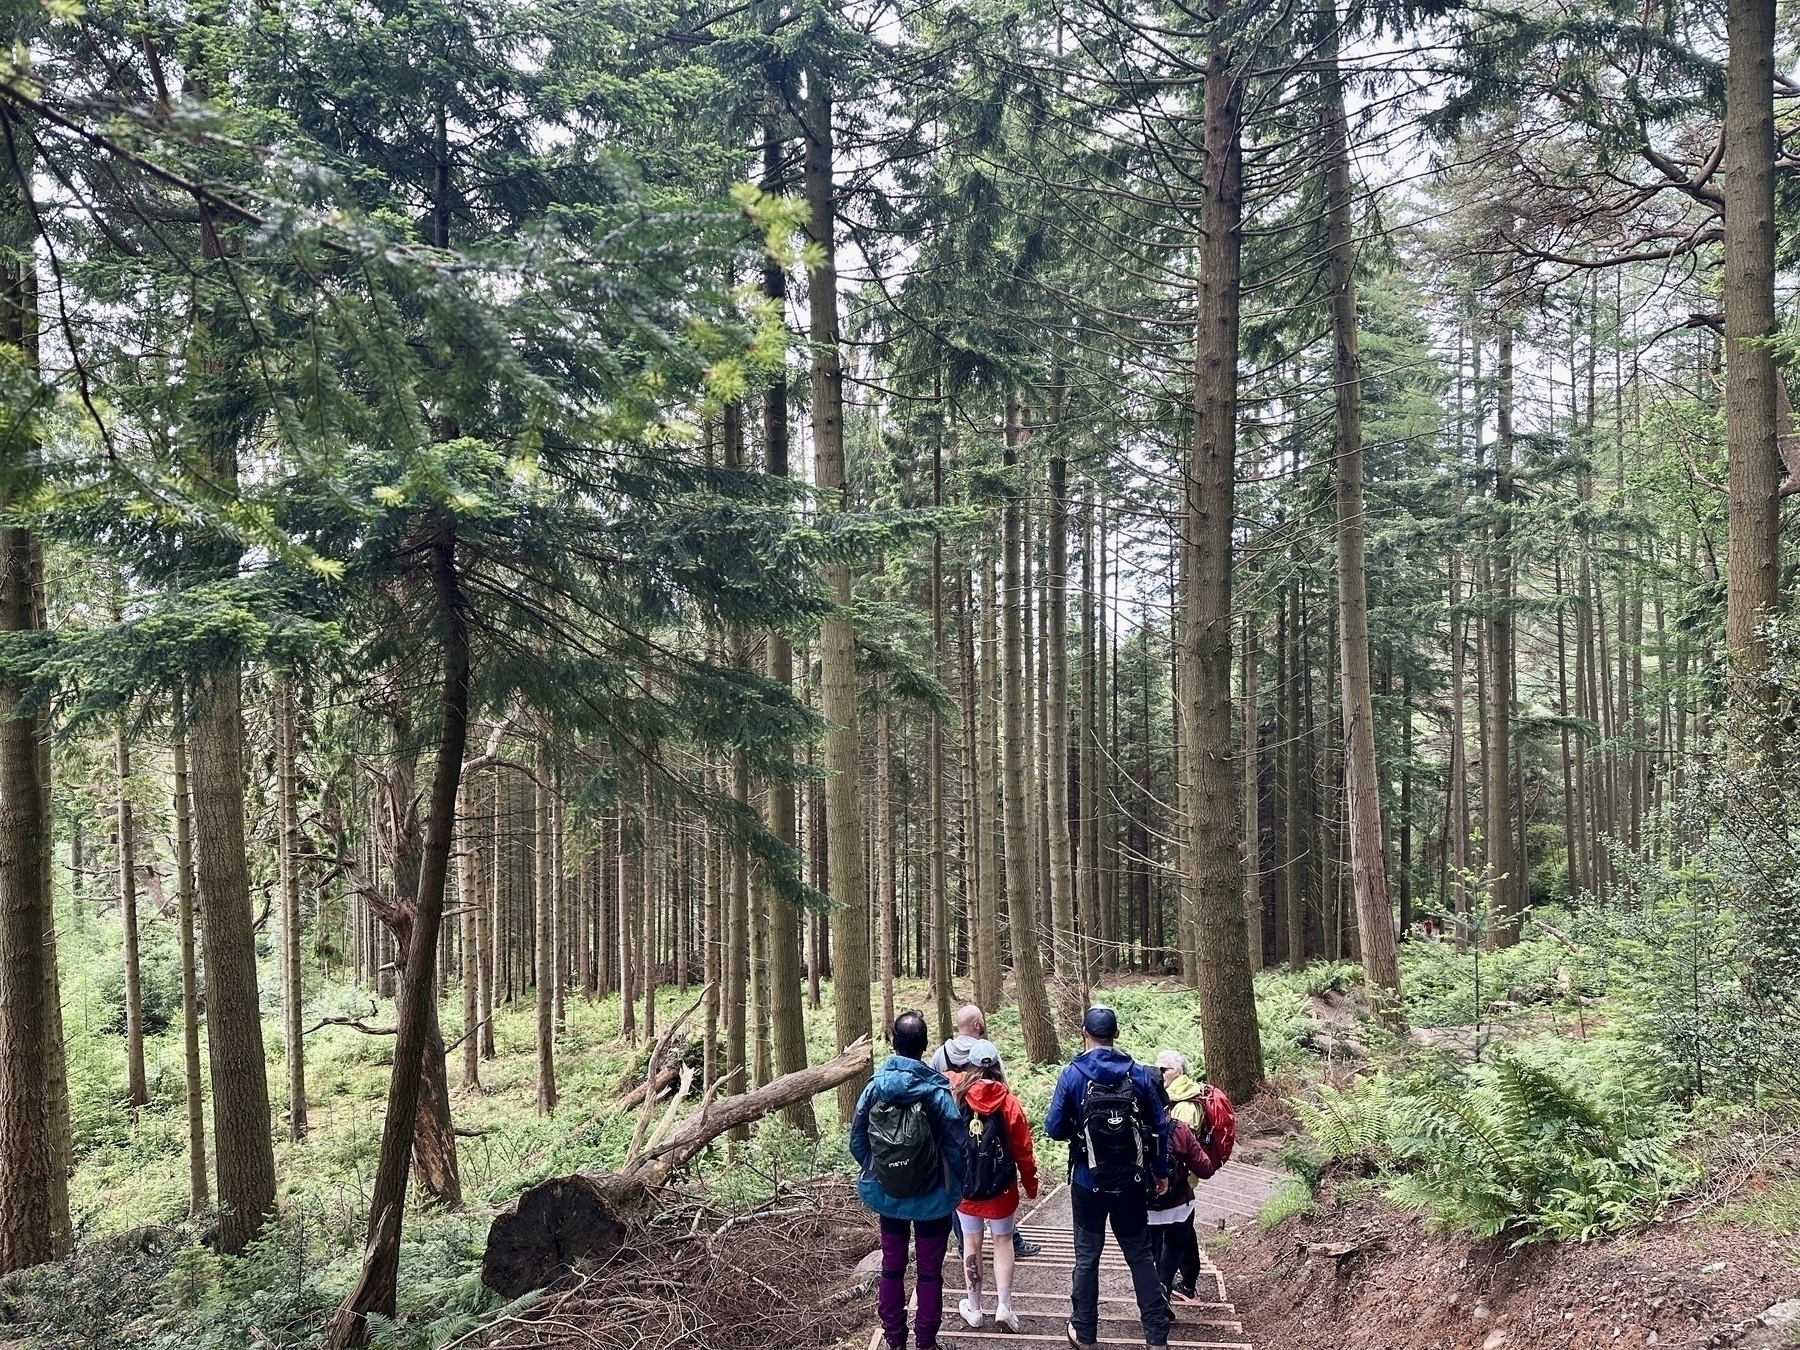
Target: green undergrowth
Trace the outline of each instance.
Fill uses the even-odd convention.
[[[1701,1173],[1690,1144],[1691,1120],[1658,1086],[1630,1045],[1615,1041],[1572,1042],[1556,1036],[1512,1045],[1479,1064],[1422,1063],[1401,1075],[1380,1074],[1356,1079],[1345,1089],[1319,1088],[1316,1099],[1294,1104],[1307,1137],[1291,1154],[1296,1169],[1312,1184],[1324,1176],[1374,1183],[1399,1207],[1425,1211],[1437,1224],[1482,1237],[1503,1237],[1515,1245],[1544,1241],[1584,1240],[1629,1230],[1659,1218],[1674,1199],[1695,1185]]]
[[[306,1347],[357,1273],[389,1074],[392,1039],[324,1025],[306,1037],[311,1131],[303,1143],[286,1140],[280,1030],[271,1013],[264,1035],[275,1102],[280,1214],[250,1254],[224,1260],[210,1247],[211,1217],[189,1223],[178,991],[167,979],[173,926],[157,915],[147,922],[145,947],[157,975],[148,983],[150,1106],[133,1114],[123,1103],[124,1060],[118,1013],[116,925],[91,921],[64,941],[65,1003],[78,1164],[70,1190],[80,1246],[73,1262],[0,1284],[0,1330],[31,1328],[40,1346],[196,1347]],[[495,1309],[477,1274],[491,1212],[534,1182],[570,1171],[613,1168],[624,1156],[637,1116],[612,1109],[622,1083],[640,1074],[648,1046],[620,1042],[618,1000],[569,998],[557,1053],[560,1109],[549,1119],[535,1115],[534,1010],[526,995],[496,1012],[496,1058],[482,1062],[479,1092],[452,1086],[465,1209],[453,1215],[414,1208],[407,1217],[400,1322],[380,1334],[393,1347],[440,1344]],[[1336,1037],[1335,1072],[1356,1052],[1390,1068],[1380,1082],[1382,1116],[1424,1127],[1422,1080],[1395,1069],[1417,1054],[1368,1014],[1357,966],[1319,963],[1298,972],[1265,970],[1256,979],[1266,1069],[1284,1082],[1306,1084],[1325,1064],[1324,1035]],[[757,1204],[797,1177],[853,1171],[831,1095],[817,1099],[818,1140],[771,1120],[729,1159],[722,1145],[701,1159],[684,1183],[724,1210]],[[1122,1048],[1146,1062],[1165,1047],[1180,1050],[1203,1070],[1195,994],[1175,979],[1119,976],[1094,994],[1119,1010]],[[1522,1027],[1529,1008],[1567,1019],[1583,984],[1557,972],[1567,946],[1540,933],[1486,965],[1479,979]],[[1446,944],[1413,944],[1403,950],[1410,1020],[1454,1027],[1477,1006],[1473,960]],[[988,1032],[1007,1058],[1012,1083],[1038,1130],[1037,1157],[1047,1187],[1063,1176],[1067,1152],[1040,1132],[1060,1065],[1029,1064],[1015,1006],[992,1010]],[[1370,1157],[1355,1164],[1386,1187],[1429,1174],[1438,1156],[1446,1173],[1462,1167],[1447,1105],[1433,1154],[1390,1133],[1359,1148]],[[304,1024],[357,1016],[373,1027],[392,1023],[393,1004],[313,973]],[[805,1013],[812,1062],[832,1056],[835,1036],[829,982],[822,1006]],[[1278,1192],[1271,1216],[1312,1205],[1311,1189],[1298,1184]],[[898,1006],[932,1009],[926,985],[900,981]],[[1638,1203],[1615,1195],[1581,1221],[1604,1224]],[[666,988],[657,1000],[662,1027],[693,997]],[[446,1040],[460,1036],[460,999],[453,988],[442,1009]],[[1295,1161],[1308,1176],[1333,1162],[1317,1148]],[[1471,1191],[1456,1203],[1485,1216],[1489,1200]],[[279,984],[265,951],[265,989]],[[1498,1091],[1470,1076],[1464,1091]],[[1314,1015],[1322,998],[1330,1005],[1327,1022]],[[1487,1006],[1488,1026],[1509,1013]],[[451,1078],[456,1083],[461,1055],[451,1052]],[[1064,1059],[1079,1048],[1065,1030]],[[1596,1174],[1593,1189],[1616,1184]]]
[[[77,1162],[70,1192],[79,1245],[70,1262],[0,1281],[0,1335],[47,1347],[307,1347],[357,1274],[389,1077],[392,1039],[321,1021],[355,1017],[374,1027],[392,1025],[394,1006],[338,980],[309,974],[305,1026],[310,1132],[302,1143],[287,1140],[281,1034],[271,997],[264,1041],[274,1108],[280,1211],[257,1246],[240,1258],[220,1258],[210,1244],[214,1216],[189,1221],[178,985],[158,976],[147,985],[149,1107],[127,1110],[118,989],[106,973],[117,964],[117,925],[93,920],[64,932],[65,1003]],[[478,1283],[479,1256],[492,1212],[535,1181],[577,1170],[607,1170],[623,1159],[637,1116],[612,1109],[622,1083],[641,1074],[648,1047],[619,1041],[619,1000],[569,998],[557,1055],[560,1109],[549,1119],[535,1114],[534,1012],[528,995],[495,1011],[496,1059],[482,1061],[480,1091],[457,1087],[461,1054],[451,1051],[452,1102],[466,1208],[453,1214],[412,1207],[406,1221],[399,1323],[382,1329],[377,1342],[399,1348],[440,1344],[494,1311],[495,1299]],[[814,1102],[821,1136],[815,1141],[776,1121],[764,1122],[729,1159],[722,1144],[700,1160],[684,1183],[723,1210],[752,1206],[788,1181],[827,1172],[854,1174],[832,1096]],[[1171,1047],[1203,1066],[1194,993],[1176,980],[1126,976],[1095,992],[1121,1014],[1121,1047],[1145,1061]],[[992,1011],[989,1032],[1007,1058],[1012,1083],[1039,1132],[1037,1155],[1047,1189],[1066,1169],[1065,1146],[1042,1139],[1041,1126],[1060,1066],[1028,1063],[1014,1006]],[[1265,1055],[1274,1070],[1307,1063],[1305,1007],[1319,975],[1268,972],[1258,982]],[[806,1011],[809,1056],[816,1064],[835,1052],[830,983],[821,1008]],[[149,964],[162,973],[173,955],[172,924],[154,915],[144,925]],[[460,999],[453,988],[443,1006],[444,1035],[453,1045],[460,1033]],[[932,1008],[923,982],[900,981],[899,1006]],[[693,999],[666,988],[657,998],[662,1027]],[[279,987],[271,953],[264,951],[264,990]],[[1065,1032],[1064,1059],[1080,1046]]]
[[[1678,1199],[1691,1196],[1709,1221],[1743,1222],[1776,1233],[1800,1232],[1800,1186],[1792,1172],[1795,1103],[1771,1088],[1756,1094],[1755,1127],[1745,1123],[1750,1107],[1705,1094],[1711,1084],[1741,1085],[1716,1066],[1705,1076],[1695,1066],[1701,1052],[1720,1062],[1725,1017],[1708,993],[1697,938],[1647,912],[1591,907],[1579,912],[1539,909],[1515,945],[1497,950],[1460,949],[1448,942],[1403,944],[1401,966],[1409,1035],[1397,1039],[1371,1015],[1351,972],[1330,966],[1293,976],[1348,996],[1334,1004],[1338,1042],[1351,1047],[1332,1084],[1300,1075],[1291,1094],[1301,1131],[1287,1156],[1300,1181],[1274,1197],[1262,1218],[1268,1226],[1320,1204],[1314,1193],[1343,1201],[1376,1191],[1395,1205],[1420,1211],[1437,1225],[1515,1244],[1584,1240],[1630,1231],[1660,1219]],[[1722,1188],[1726,1202],[1705,1201]]]

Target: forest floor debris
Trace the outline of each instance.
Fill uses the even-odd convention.
[[[1464,1234],[1428,1232],[1419,1219],[1365,1195],[1339,1206],[1324,1194],[1314,1211],[1285,1219],[1266,1232],[1242,1231],[1221,1242],[1214,1253],[1242,1318],[1247,1340],[1279,1350],[1626,1350],[1777,1344],[1753,1339],[1765,1310],[1800,1295],[1800,1241],[1739,1223],[1669,1222],[1615,1240],[1509,1249],[1504,1241],[1477,1241]]]
[[[872,1283],[855,1275],[856,1263],[880,1241],[875,1222],[844,1177],[821,1177],[793,1183],[753,1212],[736,1214],[713,1210],[703,1199],[664,1208],[609,1260],[582,1266],[535,1303],[491,1329],[491,1339],[465,1338],[456,1347],[487,1345],[496,1350],[827,1350],[870,1319],[873,1308]]]

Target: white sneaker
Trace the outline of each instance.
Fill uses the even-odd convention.
[[[1019,1317],[1015,1310],[1006,1305],[1000,1305],[995,1314],[995,1325],[1015,1334],[1020,1333],[1021,1325]]]
[[[968,1298],[965,1297],[959,1301],[958,1309],[959,1313],[966,1325],[972,1329],[981,1327],[985,1312],[973,1308]]]

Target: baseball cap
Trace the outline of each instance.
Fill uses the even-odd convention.
[[[1104,1005],[1097,1005],[1087,1010],[1083,1020],[1083,1027],[1087,1034],[1097,1039],[1108,1040],[1116,1038],[1118,1031],[1118,1019],[1114,1010]]]
[[[968,1050],[968,1063],[972,1068],[982,1069],[1000,1064],[1000,1054],[996,1046],[986,1039],[973,1041]]]

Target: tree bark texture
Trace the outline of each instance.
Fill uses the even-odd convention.
[[[242,1252],[273,1208],[276,1188],[270,1108],[257,978],[254,921],[250,896],[245,835],[241,669],[234,662],[202,679],[191,736],[195,858],[206,980],[205,1001],[212,1094],[217,1200],[221,1207],[220,1246],[227,1253]]]
[[[1512,812],[1511,751],[1512,683],[1511,654],[1513,626],[1509,541],[1512,494],[1513,408],[1512,332],[1509,324],[1503,322],[1499,334],[1497,439],[1495,445],[1495,519],[1493,528],[1487,640],[1489,700],[1489,728],[1484,765],[1484,798],[1488,880],[1491,918],[1490,939],[1494,946],[1509,946],[1517,941],[1522,908],[1517,902],[1518,861],[1515,856]]]
[[[856,652],[851,612],[852,582],[848,566],[833,562],[822,567],[822,580],[836,606],[820,625],[821,710],[828,727],[824,740],[830,892],[834,901],[831,930],[836,1036],[840,1052],[871,1033],[868,917],[859,794],[861,760],[857,700]],[[804,172],[810,235],[823,257],[809,279],[814,439],[814,483],[822,512],[848,511],[835,248],[835,192],[833,184],[833,104],[827,75],[816,67],[808,73]],[[838,1087],[839,1118],[847,1125],[862,1087],[861,1077],[852,1076]]]
[[[1067,460],[1059,454],[1051,457],[1048,467],[1049,506],[1046,545],[1046,612],[1043,625],[1046,656],[1046,749],[1047,825],[1054,966],[1065,1004],[1065,1014],[1080,1018],[1087,1004],[1087,987],[1076,925],[1070,825],[1067,632],[1068,530]]]
[[[120,902],[129,1104],[134,1108],[148,1105],[149,1099],[144,1057],[142,996],[133,811],[129,795],[131,771],[129,752],[122,725],[114,731],[115,774],[117,783],[116,826],[118,837],[116,855]]]
[[[51,891],[44,867],[46,837],[51,829],[47,759],[42,753],[45,730],[41,716],[12,716],[25,691],[17,682],[0,679],[0,1274],[55,1259],[70,1250],[70,1228],[64,1162],[58,1146],[57,1078],[47,1071],[54,1056],[59,1062],[61,1041]],[[41,628],[39,553],[30,531],[11,525],[0,529],[0,632],[27,633]],[[37,360],[35,263],[9,261],[0,282],[0,342],[12,347],[32,369]],[[10,506],[35,488],[37,444],[21,418],[0,445],[0,501]],[[15,181],[3,186],[12,226],[23,227],[25,186]]]
[[[1061,1055],[1045,983],[1037,921],[1038,868],[1031,848],[1032,828],[1026,778],[1027,720],[1025,702],[1028,676],[1024,632],[1023,537],[1022,500],[1010,485],[1003,509],[1003,598],[1002,741],[1004,804],[1005,859],[1012,956],[1026,1054],[1035,1063],[1054,1063]],[[1022,432],[1017,394],[1008,394],[1005,464],[1016,467]]]
[[[325,1341],[332,1350],[367,1344],[369,1313],[392,1317],[395,1312],[401,1229],[422,1076],[420,1070],[435,1006],[436,963],[447,877],[454,838],[456,800],[466,748],[470,678],[470,652],[453,523],[442,519],[430,544],[431,580],[442,645],[439,742],[431,787],[414,920],[401,973],[394,1058],[370,1212],[368,1245],[361,1277],[334,1316]]]
[[[1779,496],[1782,474],[1777,438],[1778,370],[1768,340],[1776,333],[1774,180],[1776,147],[1773,100],[1776,11],[1774,0],[1726,0],[1726,25],[1728,52],[1723,136],[1725,401],[1728,472],[1728,547],[1726,641],[1737,708],[1730,727],[1735,760],[1744,764],[1763,757],[1772,738],[1775,689],[1767,676],[1769,645],[1761,630],[1779,603]]]
[[[173,708],[174,733],[171,740],[174,784],[175,859],[182,993],[184,1072],[188,1138],[190,1217],[197,1217],[208,1205],[210,1189],[205,1146],[205,1113],[199,1028],[200,1016],[196,939],[195,889],[185,701],[177,692]]]
[[[534,925],[533,960],[536,1064],[536,1112],[543,1117],[554,1113],[557,1103],[554,1051],[555,1038],[553,921],[554,893],[552,866],[551,814],[548,750],[543,737],[538,740],[533,779],[534,829],[533,874]]]
[[[1195,887],[1201,1032],[1208,1078],[1233,1098],[1244,1101],[1261,1084],[1264,1072],[1241,894],[1235,773],[1232,764],[1231,603],[1242,237],[1242,152],[1239,132],[1244,86],[1231,49],[1216,41],[1208,56],[1204,99],[1205,139],[1196,357],[1194,446],[1186,477],[1184,522],[1190,558],[1183,696],[1188,700],[1191,865]],[[1218,20],[1223,0],[1215,0],[1209,12]]]
[[[1324,8],[1324,67],[1321,73],[1327,231],[1334,354],[1333,364],[1336,416],[1336,490],[1340,663],[1349,844],[1361,955],[1366,981],[1382,1002],[1385,1016],[1400,1015],[1400,981],[1387,877],[1379,779],[1375,753],[1365,560],[1366,519],[1363,480],[1362,391],[1355,270],[1356,266],[1349,140],[1337,54],[1338,18],[1334,2]]]
[[[294,1142],[306,1138],[308,1122],[303,1035],[303,974],[298,866],[300,846],[295,695],[290,676],[278,678],[276,714],[277,792],[280,844],[279,870],[284,1051],[289,1107],[289,1135]]]

